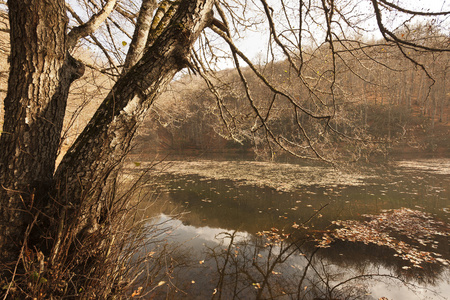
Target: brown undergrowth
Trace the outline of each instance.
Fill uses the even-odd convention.
[[[161,242],[160,238],[168,229],[158,224],[151,225],[145,211],[150,210],[155,198],[154,190],[144,189],[143,186],[148,185],[148,175],[150,168],[136,178],[122,178],[124,184],[113,192],[109,201],[114,204],[108,212],[107,221],[101,222],[101,226],[81,235],[75,233],[75,226],[84,216],[78,211],[72,212],[68,218],[63,217],[67,210],[60,210],[59,221],[51,220],[58,225],[45,232],[41,232],[42,212],[30,208],[29,212],[33,214],[33,220],[28,227],[22,245],[18,261],[7,267],[8,279],[0,278],[0,299],[130,299],[145,299],[163,280],[167,273],[166,258],[171,255],[170,246]],[[36,244],[33,237],[39,232],[41,241]],[[58,210],[61,206],[55,198],[52,205]]]

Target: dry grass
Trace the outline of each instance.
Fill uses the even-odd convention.
[[[147,174],[151,169],[147,169],[139,175],[134,174],[133,179],[119,178],[118,184],[121,188],[114,191],[109,200],[110,207],[105,221],[94,230],[80,234],[76,233],[76,224],[84,217],[80,211],[72,211],[69,216],[65,216],[66,210],[59,208],[60,204],[56,201],[52,204],[61,211],[58,220],[49,220],[55,224],[42,234],[43,240],[42,245],[37,247],[29,246],[28,242],[32,232],[41,229],[42,215],[31,207],[29,213],[35,215],[34,221],[28,227],[18,261],[15,265],[10,267],[13,281],[0,281],[0,299],[59,299],[63,298],[90,299],[129,299],[132,294],[134,299],[146,298],[161,282],[165,282],[168,275],[166,261],[174,252],[170,245],[160,242],[169,227],[151,223],[146,212],[151,209],[155,197],[152,189],[143,189],[150,184]],[[48,242],[52,245],[48,251],[42,250]]]

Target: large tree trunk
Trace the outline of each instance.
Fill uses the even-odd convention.
[[[72,238],[82,244],[83,232],[92,232],[100,221],[108,200],[109,183],[113,181],[119,165],[130,148],[131,141],[147,110],[178,71],[188,65],[190,49],[202,31],[212,20],[213,0],[182,1],[171,22],[138,62],[118,80],[86,128],[65,156],[55,174],[55,164],[68,93],[71,82],[80,76],[85,69],[67,53],[67,47],[73,46],[73,38],[80,30],[68,36],[66,32],[65,0],[40,1],[36,0],[12,0],[8,2],[11,27],[11,65],[8,92],[5,102],[5,121],[0,142],[0,179],[3,187],[0,191],[0,250],[2,269],[6,271],[5,264],[17,262],[22,244],[36,251],[42,250],[46,257],[51,253],[54,258],[58,253],[58,237],[62,231],[70,230]],[[41,248],[37,240],[44,237],[49,251]],[[27,230],[30,226],[39,230],[26,238]]]
[[[59,188],[59,197],[67,207],[79,213],[80,217],[76,225],[76,234],[85,229],[91,231],[96,229],[100,219],[104,219],[104,215],[111,199],[107,196],[109,192],[109,183],[115,180],[116,170],[131,147],[131,141],[140,125],[147,110],[153,102],[161,93],[177,72],[189,64],[189,51],[201,32],[212,20],[212,0],[204,1],[184,1],[181,5],[169,24],[159,37],[136,64],[118,80],[99,108],[91,121],[62,160],[55,175]]]
[[[50,1],[28,0],[8,1],[9,11],[11,51],[11,61],[7,95],[4,101],[5,118],[0,143],[0,181],[2,185],[0,192],[0,244],[2,261],[11,261],[12,257],[17,257],[24,238],[25,229],[37,211],[42,210],[45,205],[40,199],[44,199],[52,185],[55,162],[70,84],[76,77],[73,72],[77,64],[75,60],[66,55],[65,39],[67,20],[64,0]]]

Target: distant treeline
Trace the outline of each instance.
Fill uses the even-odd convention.
[[[345,152],[356,158],[364,155],[389,151],[443,151],[448,154],[450,149],[449,120],[449,52],[426,54],[416,51],[401,54],[395,47],[388,44],[373,42],[360,42],[360,50],[345,51],[347,45],[336,45],[336,65],[334,71],[329,69],[329,51],[320,47],[302,55],[304,72],[301,77],[294,73],[286,61],[271,63],[259,66],[259,70],[267,80],[275,84],[298,101],[299,105],[313,113],[321,114],[328,113],[333,118],[317,121],[305,114],[299,114],[289,101],[277,96],[247,67],[244,72],[256,107],[263,112],[269,111],[266,122],[277,135],[296,142],[296,146],[307,146],[307,142],[298,131],[299,123],[319,151],[338,154]],[[154,107],[138,143],[140,150],[149,151],[156,147],[161,150],[253,151],[264,156],[271,146],[266,141],[267,132],[257,119],[236,70],[223,70],[212,78],[215,88],[212,92],[201,76],[187,76],[172,84],[171,88]],[[426,35],[427,26],[416,32]],[[305,84],[314,85],[314,89],[305,88]],[[441,43],[441,39],[428,42]],[[278,151],[272,145],[272,151]]]

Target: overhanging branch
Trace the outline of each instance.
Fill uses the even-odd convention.
[[[67,47],[68,50],[72,49],[80,38],[87,36],[96,31],[112,12],[114,10],[117,0],[108,0],[105,5],[98,13],[93,15],[90,20],[83,24],[79,26],[72,29],[68,34]]]

